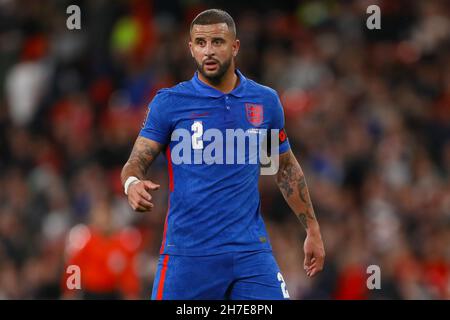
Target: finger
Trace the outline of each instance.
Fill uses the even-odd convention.
[[[310,264],[307,266],[310,270],[315,264],[316,266],[317,260],[314,256],[310,261]]]
[[[151,207],[149,208],[144,206],[138,205],[136,205],[134,211],[139,212],[150,212],[152,208]]]
[[[317,270],[317,266],[315,265],[310,267],[306,270],[307,274],[309,273],[311,273],[314,271],[312,270]]]
[[[310,272],[313,268],[322,269],[324,261],[324,258],[320,255],[312,254],[312,257],[309,264],[305,266],[305,270],[308,272]]]
[[[146,201],[144,200],[139,198],[136,200],[132,200],[130,203],[134,211],[143,212],[151,211],[154,205],[151,203],[145,203],[141,201]]]
[[[311,265],[311,260],[313,256],[311,252],[305,252],[304,265],[305,269],[306,268]]]
[[[143,198],[140,198],[138,201],[138,205],[145,208],[152,208],[154,207],[153,203],[150,202]]]
[[[318,273],[318,272],[317,268],[313,268],[310,272],[310,275],[308,276],[312,277]]]
[[[315,265],[310,269],[309,274],[310,272],[310,276],[313,276],[323,270],[323,265]]]
[[[152,197],[145,189],[146,188],[141,188],[137,190],[138,195],[140,195],[140,198],[144,199],[148,201],[149,201],[153,198]]]
[[[319,269],[323,268],[324,263],[324,259],[320,258],[314,259],[316,258],[313,258],[309,267],[310,269],[314,267],[318,268]]]
[[[158,190],[160,187],[161,186],[150,181],[143,181],[144,185],[146,190]]]
[[[316,264],[311,264],[307,266],[306,265],[305,270],[310,271],[315,265]]]

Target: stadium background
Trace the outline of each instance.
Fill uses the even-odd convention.
[[[238,66],[247,76],[277,89],[285,106],[286,128],[293,148],[306,174],[324,239],[327,256],[324,272],[311,280],[303,272],[302,240],[305,234],[286,204],[271,177],[261,177],[263,212],[275,253],[293,299],[450,299],[450,6],[448,1],[336,1],[161,1],[51,1],[1,0],[0,8],[0,299],[71,298],[149,298],[166,214],[167,180],[165,160],[160,156],[150,170],[151,179],[162,184],[162,189],[155,193],[156,209],[150,214],[133,214],[123,195],[119,175],[143,120],[147,104],[158,89],[191,78],[194,68],[187,46],[189,21],[201,10],[215,6],[229,11],[235,19],[241,44]],[[65,266],[75,263],[81,267],[82,291],[65,291]],[[81,30],[66,29],[66,7],[71,4],[81,5]],[[382,13],[381,30],[368,30],[366,8],[372,4],[379,5]],[[381,268],[381,290],[368,290],[366,268],[373,263]]]

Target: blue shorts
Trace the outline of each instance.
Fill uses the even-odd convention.
[[[271,251],[259,251],[257,252],[241,252],[229,253],[207,256],[180,256],[164,254],[160,256],[152,292],[152,299],[161,300],[189,300],[193,299],[210,300],[273,300],[290,299],[285,283]]]

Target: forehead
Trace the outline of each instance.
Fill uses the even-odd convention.
[[[225,23],[216,23],[218,24],[200,25],[194,24],[191,31],[191,36],[192,38],[201,37],[210,37],[217,36],[226,37],[230,37],[232,32],[229,29],[227,24]]]

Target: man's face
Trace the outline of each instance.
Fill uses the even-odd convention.
[[[207,79],[214,83],[218,83],[222,78],[232,64],[234,67],[233,58],[237,55],[239,48],[239,40],[235,39],[234,35],[228,28],[227,23],[217,23],[219,24],[203,25],[193,25],[191,32],[191,40],[189,43],[191,53],[197,65],[198,71]]]

